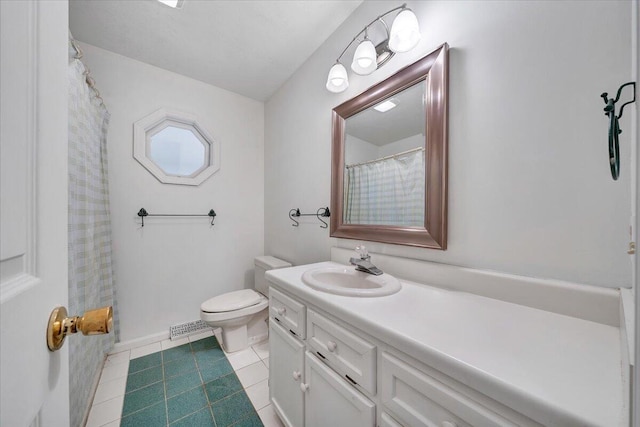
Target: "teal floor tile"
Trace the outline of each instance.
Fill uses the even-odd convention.
[[[158,382],[129,393],[125,395],[122,415],[123,417],[159,402],[165,400],[164,387],[163,382]]]
[[[173,427],[216,427],[211,414],[210,408],[207,406],[199,411],[176,421],[169,426]]]
[[[198,387],[173,397],[167,400],[167,404],[169,420],[170,423],[200,410],[208,405],[208,402],[204,392],[203,387]]]
[[[199,372],[195,371],[183,375],[171,378],[165,380],[166,397],[169,398],[191,389],[201,385],[202,383]]]
[[[205,383],[209,382],[233,372],[233,368],[225,357],[210,364],[204,366],[200,366],[200,371],[203,382]]]
[[[211,405],[213,414],[217,427],[227,427],[251,415],[255,411],[249,399],[244,391],[241,391]]]
[[[213,403],[230,395],[242,389],[242,386],[235,373],[232,373],[205,384],[205,389],[210,403]]]
[[[212,336],[213,337],[208,337],[191,343],[192,350],[195,352],[207,349],[216,348],[221,348],[216,338]]]
[[[192,355],[188,355],[190,356],[183,358],[167,363],[163,364],[164,370],[165,379],[186,374],[197,370],[197,367],[194,359]]]
[[[129,374],[144,370],[152,367],[162,365],[162,359],[159,352],[148,355],[134,359],[130,360],[129,367]]]
[[[166,350],[162,351],[162,359],[163,363],[166,363],[183,358],[183,357],[190,356],[192,351],[189,343],[183,345]]]
[[[163,427],[167,425],[166,404],[164,401],[132,414],[121,419],[120,427]]]
[[[121,427],[212,427],[263,427],[262,423],[246,394],[238,378],[215,337],[209,337],[198,341],[138,358],[130,361],[121,421]]]
[[[221,348],[216,337],[208,337],[191,343],[191,350],[196,351],[206,350],[212,348]]]
[[[126,389],[126,393],[130,392],[159,381],[163,381],[163,373],[162,366],[154,367],[128,375]]]
[[[263,424],[258,415],[254,411],[254,413],[232,425],[232,427],[263,427]]]
[[[211,348],[194,353],[197,363],[200,368],[206,367],[206,365],[211,364],[217,361],[226,357],[223,351],[219,348]]]

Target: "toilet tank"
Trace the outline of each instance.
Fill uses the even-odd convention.
[[[268,290],[269,286],[264,274],[267,270],[283,268],[292,266],[290,263],[271,256],[259,256],[254,259],[255,273],[254,271],[255,279],[255,289],[259,292],[268,297]]]

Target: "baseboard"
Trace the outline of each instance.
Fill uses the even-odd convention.
[[[127,341],[115,343],[113,349],[108,353],[111,354],[117,353],[135,348],[169,339],[170,336],[169,331],[164,331]]]

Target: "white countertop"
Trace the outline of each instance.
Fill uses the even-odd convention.
[[[542,424],[550,426],[620,426],[622,422],[623,398],[619,328],[462,292],[455,292],[402,280],[402,289],[394,295],[374,298],[363,298],[334,295],[314,290],[301,281],[302,272],[312,268],[342,266],[333,261],[267,271],[267,278],[276,285],[320,308],[341,318],[356,327],[478,391]]]

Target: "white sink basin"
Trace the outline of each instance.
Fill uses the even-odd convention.
[[[353,267],[325,267],[306,271],[302,276],[302,281],[311,288],[324,292],[345,296],[366,297],[374,297],[391,295],[397,292],[401,289],[401,284],[396,278],[388,274],[383,274],[378,276],[358,271]]]

